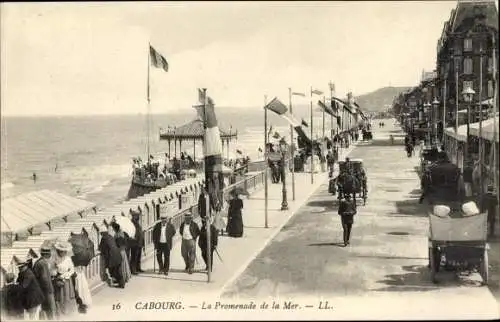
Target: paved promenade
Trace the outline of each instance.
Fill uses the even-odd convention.
[[[184,272],[184,264],[181,254],[178,231],[176,236],[177,240],[171,252],[171,268],[168,276],[160,275],[153,273],[153,261],[152,257],[143,262],[142,268],[147,272],[133,277],[125,289],[111,288],[105,286],[93,295],[94,304],[86,315],[77,314],[70,318],[76,320],[88,320],[97,319],[114,320],[118,319],[123,320],[165,319],[165,312],[158,310],[137,310],[135,305],[153,301],[182,301],[188,310],[188,305],[201,306],[204,299],[217,299],[225,287],[233,282],[258,255],[267,244],[281,229],[292,216],[307,200],[311,194],[327,180],[327,173],[314,173],[314,184],[311,184],[310,173],[295,173],[296,201],[292,201],[292,185],[291,174],[287,178],[288,199],[289,211],[281,211],[282,184],[269,184],[268,199],[268,224],[269,228],[265,228],[264,187],[252,194],[248,199],[244,199],[243,219],[244,223],[244,238],[220,237],[218,249],[223,261],[215,253],[214,268],[211,282],[207,284],[207,273],[200,270],[205,267],[199,248],[197,248],[197,262],[195,267],[198,271],[191,275]],[[192,314],[176,310],[168,313],[170,319],[200,319],[206,317],[196,309]],[[343,149],[342,158],[353,149],[353,145],[348,149]],[[210,313],[212,318],[217,319],[217,314]],[[118,302],[120,308],[116,310]]]
[[[387,144],[389,131],[396,131],[386,126],[385,133],[377,133],[373,144],[358,146],[351,154],[351,158],[363,158],[368,176],[369,196],[366,206],[359,206],[352,233],[351,245],[344,247],[342,241],[342,229],[337,211],[338,203],[328,192],[326,182],[310,197],[308,201],[236,281],[226,288],[223,299],[261,299],[294,298],[318,307],[318,297],[334,308],[318,311],[299,310],[282,318],[307,318],[307,312],[313,312],[315,318],[330,319],[485,319],[498,318],[500,314],[498,305],[487,287],[481,285],[479,274],[458,277],[454,274],[440,273],[438,285],[431,283],[427,265],[427,254],[428,218],[424,206],[418,204],[419,182],[415,169],[418,164],[418,157],[407,158],[402,145],[392,146]],[[491,257],[498,258],[498,254],[490,253]]]

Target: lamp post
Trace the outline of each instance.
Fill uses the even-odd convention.
[[[470,159],[470,110],[473,99],[475,92],[472,88],[468,86],[462,92],[464,100],[467,104],[467,127],[466,142],[463,173],[464,181],[465,182],[470,184],[472,181],[472,163]]]
[[[432,103],[433,109],[432,108],[433,122],[433,136],[435,144],[437,144],[438,140],[438,131],[437,127],[438,113],[439,112],[438,110],[440,102],[438,101],[436,97],[435,97]]]
[[[287,194],[286,185],[286,163],[285,159],[287,150],[287,144],[284,138],[281,138],[280,143],[279,141],[279,146],[281,154],[282,172],[281,171],[282,183],[282,199],[281,210],[288,210]]]
[[[464,100],[467,104],[467,138],[466,142],[467,146],[466,152],[467,150],[467,156],[469,153],[469,147],[470,139],[469,141],[470,133],[470,115],[471,103],[472,103],[475,92],[472,88],[468,86],[462,91],[462,93]]]
[[[427,126],[427,131],[426,138],[427,136],[427,140],[431,145],[431,138],[429,129],[430,127],[429,117],[429,113],[431,105],[430,103],[426,101],[423,105],[424,109],[424,113],[423,114],[425,122]]]

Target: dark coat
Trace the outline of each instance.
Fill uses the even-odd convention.
[[[191,222],[190,225],[190,232],[193,237],[194,241],[200,234],[200,230],[197,224],[193,222]],[[185,222],[182,222],[179,231],[182,237],[182,235],[184,230]]]
[[[45,299],[44,295],[41,288],[33,272],[29,267],[27,269],[19,273],[17,281],[22,287],[23,290],[22,295],[22,304],[25,309],[30,309],[42,304]]]
[[[348,200],[345,199],[341,200],[339,205],[338,214],[342,216],[347,216],[345,215],[351,216],[355,215],[357,213],[356,206],[354,202],[354,200]]]
[[[102,234],[101,239],[99,246],[99,250],[104,259],[104,264],[103,262],[105,268],[112,268],[117,267],[122,264],[122,259],[120,251],[118,247],[114,238],[106,232]]]
[[[44,294],[54,294],[54,290],[53,285],[51,279],[51,277],[48,260],[43,257],[37,260],[33,266],[33,272]]]
[[[199,237],[198,242],[199,247],[204,251],[206,250],[207,246],[207,234],[206,225],[205,225],[201,228]],[[216,248],[218,244],[218,230],[213,226],[215,225],[211,225],[211,244],[212,248]]]
[[[24,309],[22,300],[23,298],[23,289],[21,285],[17,284],[10,284],[4,286],[1,291],[1,303],[2,311],[9,317],[19,316],[24,314]]]
[[[206,201],[205,194],[202,192],[199,197],[198,202],[198,213],[201,218],[205,218],[206,216]],[[215,205],[213,199],[208,195],[209,200],[210,204],[209,211],[211,216],[212,213],[215,209]]]
[[[160,240],[161,234],[161,221],[154,226],[152,234],[153,243],[156,249],[160,248],[159,247]],[[167,223],[166,236],[167,244],[169,245],[171,250],[173,244],[172,241],[173,237],[176,233],[176,230],[174,226],[169,222]]]

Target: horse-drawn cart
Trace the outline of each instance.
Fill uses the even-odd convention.
[[[363,159],[351,159],[348,167],[345,161],[338,161],[339,171],[339,175],[330,181],[329,192],[334,194],[338,191],[338,198],[339,200],[347,194],[352,194],[354,200],[358,194],[363,200],[364,204],[366,204],[367,196],[367,180],[366,173],[363,166]]]
[[[433,213],[429,213],[429,221],[430,225],[428,246],[429,250],[429,264],[431,280],[433,283],[437,283],[437,274],[443,267],[445,270],[459,272],[464,271],[471,272],[477,270],[480,274],[484,284],[488,284],[488,248],[486,240],[487,234],[487,216],[484,212],[469,216],[465,216],[455,209],[455,215],[439,216]]]

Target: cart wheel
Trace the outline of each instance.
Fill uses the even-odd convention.
[[[485,247],[483,257],[481,263],[480,270],[480,274],[483,280],[483,285],[487,285],[488,284],[489,272],[489,267],[488,254],[486,249]]]
[[[430,248],[429,251],[430,277],[432,283],[436,284],[437,282],[436,276],[437,268],[436,266],[437,264],[435,260],[435,250],[434,248]]]

